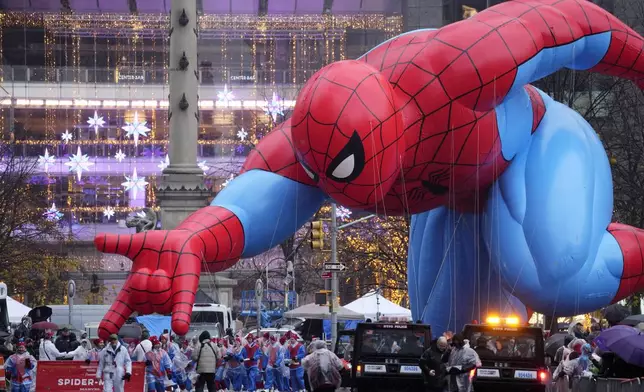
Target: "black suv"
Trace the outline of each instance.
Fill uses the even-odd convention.
[[[465,325],[463,332],[464,338],[469,340],[471,348],[475,350],[479,356],[482,366],[472,371],[469,377],[472,377],[474,390],[478,392],[492,391],[499,392],[507,391],[518,392],[545,392],[546,388],[550,381],[550,374],[547,368],[545,359],[543,333],[540,328],[516,325],[504,325],[498,324]]]
[[[422,391],[424,387],[424,379],[419,364],[419,360],[423,352],[429,347],[431,339],[431,330],[429,325],[401,323],[361,323],[357,326],[353,340],[353,349],[351,353],[351,373],[350,380],[343,380],[343,386],[351,386],[354,391],[362,392],[367,391]],[[347,359],[348,347],[343,347],[343,357]]]

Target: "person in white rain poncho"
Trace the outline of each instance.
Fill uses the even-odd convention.
[[[334,391],[341,386],[341,378],[340,371],[343,367],[341,360],[332,352],[327,349],[325,341],[318,340],[311,343],[313,349],[312,353],[305,357],[302,361],[302,365],[308,376],[310,385],[314,392],[330,392]]]
[[[475,369],[479,361],[478,356],[474,350],[466,346],[463,337],[459,334],[455,334],[452,339],[452,349],[450,353],[447,368],[449,392],[471,392],[472,388],[470,376],[469,374],[471,370]]]
[[[82,341],[81,339],[81,344],[73,351],[69,352],[68,356],[72,356],[72,360],[77,361],[83,361],[87,359],[89,351],[92,347],[91,348],[91,344],[88,339],[83,339]]]
[[[191,363],[191,359],[188,358],[183,352],[179,351],[174,357],[172,361],[173,368],[176,381],[181,391],[182,392],[188,390],[188,391],[192,390],[192,385],[191,381],[188,376],[187,368]]]
[[[119,338],[116,334],[110,335],[108,346],[99,353],[99,362],[95,378],[103,380],[103,392],[123,392],[125,381],[130,381],[132,370],[132,362],[126,348],[119,343]]]
[[[70,358],[69,354],[65,352],[63,353],[59,352],[55,345],[52,341],[53,336],[54,336],[53,332],[46,332],[44,337],[41,341],[39,348],[39,361],[54,361],[58,359]]]
[[[136,345],[135,349],[131,357],[133,361],[140,362],[146,362],[146,354],[152,350],[152,344],[150,340],[149,341],[150,336],[148,331],[142,331],[142,339],[140,343]]]

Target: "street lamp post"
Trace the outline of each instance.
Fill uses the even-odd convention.
[[[375,214],[369,215],[340,226],[337,225],[337,205],[334,203],[331,204],[331,264],[337,264],[337,239],[338,231],[352,226],[356,224],[372,218],[376,216]],[[331,280],[331,293],[332,297],[331,304],[331,347],[332,351],[335,350],[336,339],[338,335],[337,327],[337,309],[339,306],[338,300],[339,294],[339,277],[337,271],[332,271]]]
[[[332,276],[331,289],[332,293],[331,304],[331,350],[334,352],[338,330],[337,321],[338,291],[338,274],[336,271],[332,271]],[[335,203],[332,203],[331,207],[331,263],[337,263],[337,233],[338,229],[337,222],[337,207]]]

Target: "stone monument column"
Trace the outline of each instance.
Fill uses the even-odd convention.
[[[203,172],[197,165],[197,148],[199,119],[198,98],[199,79],[197,53],[198,29],[197,0],[172,0],[170,20],[169,79],[170,88],[168,116],[170,129],[169,154],[170,165],[163,171],[163,179],[157,194],[161,207],[161,221],[163,229],[173,229],[191,213],[204,206],[209,193],[203,184]]]

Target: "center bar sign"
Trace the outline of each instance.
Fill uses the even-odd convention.
[[[103,392],[103,380],[96,378],[97,367],[98,363],[94,362],[87,366],[84,361],[39,361],[37,365],[36,392],[47,392],[51,391],[64,392]],[[143,392],[145,387],[145,367],[144,363],[133,362],[131,380],[125,382],[125,392]]]

